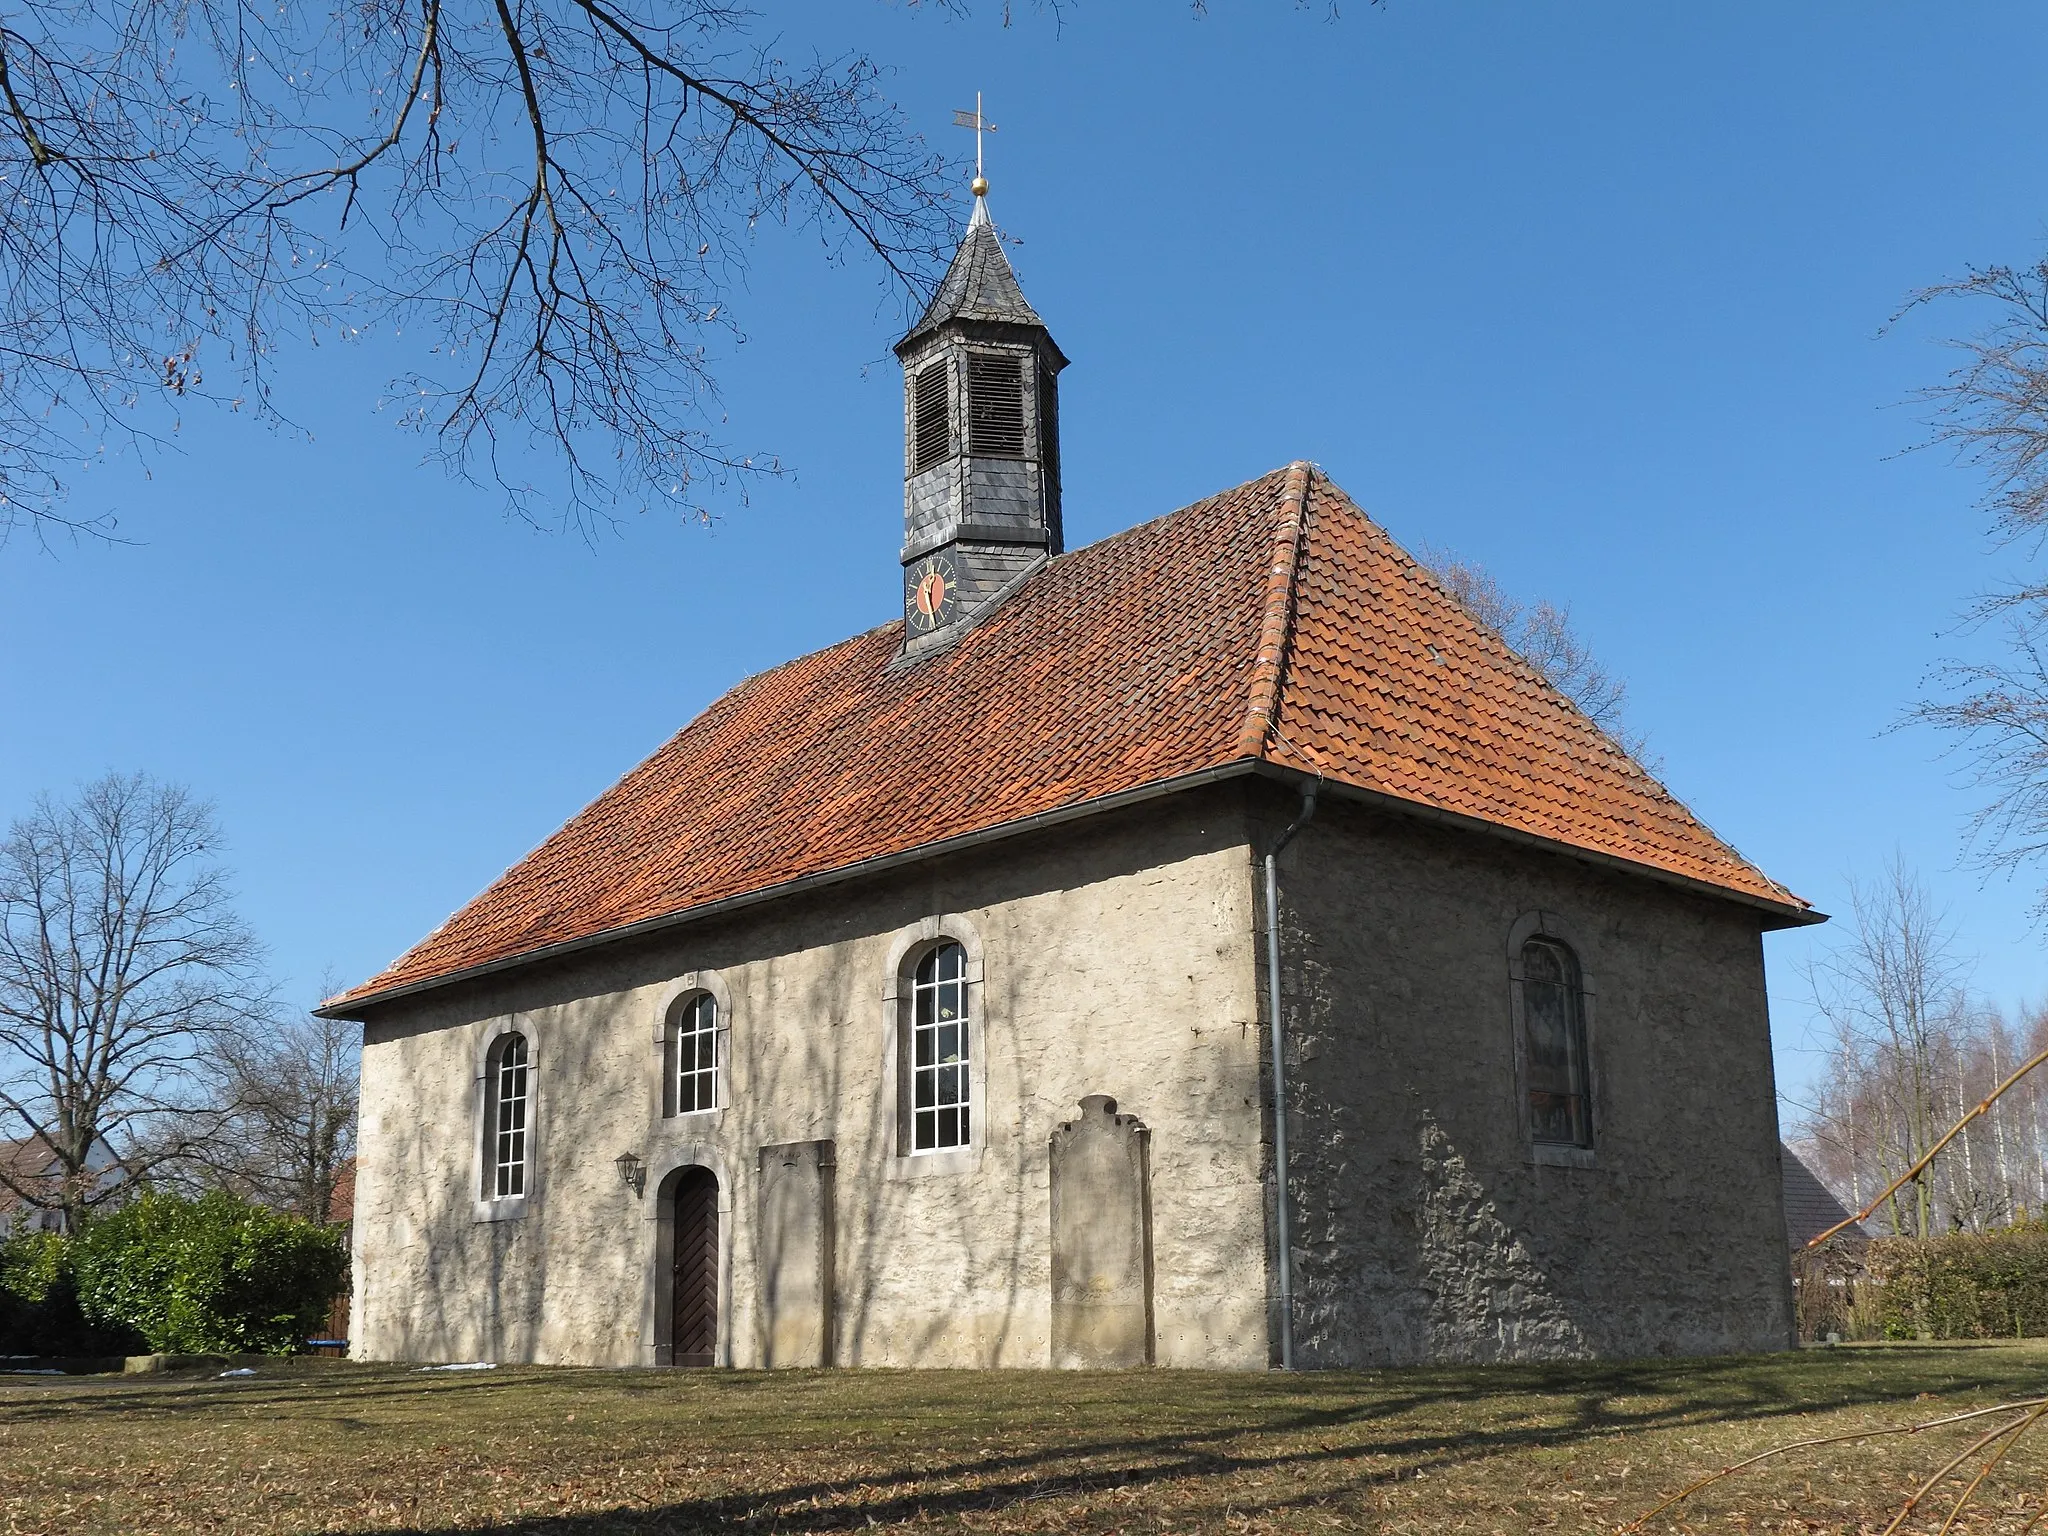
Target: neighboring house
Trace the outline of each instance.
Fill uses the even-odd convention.
[[[1851,1214],[1789,1145],[1781,1145],[1782,1192],[1789,1248],[1795,1255],[1816,1237],[1849,1220]],[[1832,1246],[1859,1249],[1870,1242],[1870,1234],[1859,1224],[1853,1224],[1838,1234]]]
[[[55,1202],[61,1192],[63,1164],[51,1143],[40,1135],[20,1140],[0,1140],[0,1165],[13,1181]],[[0,1183],[0,1240],[24,1230],[63,1231],[63,1212],[23,1198],[15,1189]],[[87,1167],[100,1188],[113,1176],[115,1158],[103,1144],[87,1155]]]
[[[344,1160],[336,1170],[335,1180],[328,1204],[327,1224],[347,1227],[352,1223],[355,1197],[356,1159],[351,1157]]]
[[[356,1175],[356,1160],[352,1157],[345,1160],[338,1169],[326,1216],[328,1225],[342,1227],[351,1252],[351,1273],[353,1273],[353,1223]],[[349,1335],[351,1288],[340,1293],[332,1305],[322,1336],[325,1341],[346,1341]],[[323,1353],[336,1346],[330,1345],[319,1351]]]
[[[1761,935],[1821,918],[1720,839],[1457,602],[1316,468],[1300,463],[1073,552],[1063,551],[1055,377],[1066,361],[1026,303],[981,203],[934,305],[904,341],[904,619],[747,679],[386,971],[321,1009],[364,1024],[352,1353],[358,1357],[682,1365],[1337,1365],[1771,1350],[1794,1340]],[[692,645],[687,584],[652,582]],[[1283,1028],[1285,1160],[1275,1122],[1274,1024]],[[534,700],[533,750],[560,728]]]

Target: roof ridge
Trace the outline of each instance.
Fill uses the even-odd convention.
[[[1279,703],[1287,648],[1290,640],[1300,548],[1307,518],[1307,497],[1313,470],[1307,460],[1295,460],[1285,470],[1268,573],[1261,630],[1249,683],[1250,701],[1237,745],[1238,757],[1262,757]]]

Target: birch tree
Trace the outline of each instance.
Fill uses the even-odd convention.
[[[1962,969],[1953,942],[1923,883],[1895,857],[1876,881],[1851,884],[1852,924],[1845,939],[1812,969],[1815,1003],[1834,1033],[1834,1070],[1839,1080],[1861,1079],[1847,1090],[1848,1099],[1865,1098],[1862,1129],[1884,1183],[1916,1162],[1955,1118],[1945,1100],[1943,1057],[1953,1054],[1966,1003]],[[1925,1238],[1935,1231],[1932,1182],[1924,1176],[1914,1182],[1904,1203],[1894,1194],[1889,1214],[1893,1230]]]

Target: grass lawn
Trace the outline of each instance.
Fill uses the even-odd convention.
[[[9,1532],[513,1531],[535,1536],[662,1531],[801,1532],[909,1525],[975,1532],[1210,1530],[1226,1531],[1611,1532],[1699,1474],[1787,1439],[1927,1419],[1945,1411],[2048,1392],[2048,1344],[1871,1346],[1730,1360],[1302,1375],[802,1372],[614,1372],[529,1368],[449,1374],[304,1359],[238,1379],[0,1377],[0,1527]],[[1658,1531],[1876,1532],[1911,1486],[1972,1438],[1961,1428],[1795,1455],[1720,1485],[1651,1526]],[[1998,1472],[1958,1530],[2016,1532],[2048,1496],[2048,1421]],[[1908,1529],[1934,1532],[1954,1495]]]

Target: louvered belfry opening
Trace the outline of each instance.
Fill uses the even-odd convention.
[[[946,362],[940,361],[927,365],[916,373],[913,384],[913,473],[920,473],[944,461],[952,450]]]
[[[719,1239],[718,1182],[710,1170],[695,1166],[682,1172],[673,1191],[672,1362],[677,1367],[710,1367],[716,1363],[718,1311]]]
[[[1011,354],[969,354],[968,389],[970,453],[983,457],[1024,457],[1026,448],[1022,357]]]
[[[977,197],[967,231],[926,311],[893,349],[904,370],[904,536],[899,552],[903,600],[902,650],[905,660],[948,647],[995,604],[1020,591],[1047,560],[1062,553],[1055,380],[1067,362],[1021,292],[983,198]],[[932,594],[942,589],[947,598],[934,606]]]

